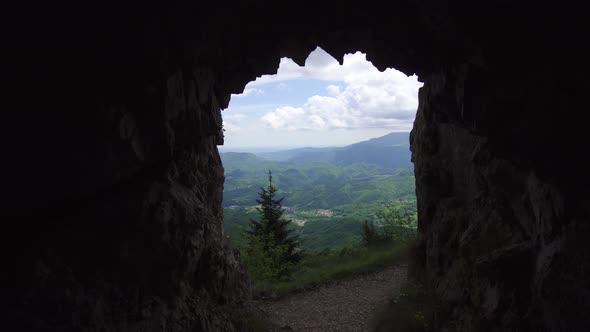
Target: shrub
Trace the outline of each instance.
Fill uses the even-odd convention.
[[[381,227],[377,228],[373,222],[365,221],[362,226],[361,233],[363,245],[368,247],[378,245],[382,245],[386,243],[396,243],[405,244],[409,243],[415,239],[417,234],[416,227],[416,215],[396,204],[386,204],[383,209],[377,213],[379,220],[378,222]]]
[[[276,244],[271,234],[269,235],[251,235],[248,246],[243,252],[245,253],[243,260],[250,275],[254,281],[269,281],[278,280],[283,276],[287,275],[292,264],[285,262],[285,257],[288,253],[288,245],[284,244],[282,245]]]
[[[407,243],[415,239],[416,233],[416,217],[406,209],[402,209],[399,205],[393,204],[386,204],[383,210],[378,213],[378,216],[381,220],[383,224],[383,237],[390,241],[398,243]]]
[[[379,233],[375,227],[374,223],[369,221],[365,220],[362,226],[361,234],[362,238],[362,241],[363,245],[367,246],[371,246],[379,242],[383,242],[383,238]]]

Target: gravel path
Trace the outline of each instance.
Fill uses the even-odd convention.
[[[406,280],[407,266],[401,265],[376,272],[359,276],[324,286],[316,290],[300,293],[275,301],[263,302],[259,308],[266,312],[272,321],[280,326],[288,326],[294,331],[324,331],[352,332],[369,331],[369,324],[373,314],[391,299],[398,291]]]

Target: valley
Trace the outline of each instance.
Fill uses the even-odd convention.
[[[408,133],[392,133],[381,137],[343,147],[325,148],[303,148],[272,152],[251,153],[241,152],[224,152],[221,156],[225,170],[225,181],[223,202],[226,233],[238,244],[249,219],[257,219],[256,201],[260,187],[266,186],[268,169],[273,172],[273,181],[278,189],[277,197],[284,197],[282,203],[286,219],[292,220],[291,227],[300,237],[306,251],[337,250],[358,245],[361,240],[360,229],[364,221],[378,221],[380,212],[385,204],[394,204],[405,211],[416,214],[415,181],[410,157]]]

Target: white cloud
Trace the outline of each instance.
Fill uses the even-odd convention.
[[[223,119],[223,127],[225,131],[225,133],[230,135],[234,135],[238,134],[241,130],[240,126],[238,124],[239,120],[243,119],[245,117],[244,115],[239,113],[229,114],[225,114],[225,112],[222,113]]]
[[[338,96],[336,95],[340,94],[340,87],[335,85],[328,85],[326,88],[327,91],[329,95],[334,96]]]
[[[264,90],[257,88],[249,88],[247,86],[241,94],[234,94],[231,96],[232,98],[239,97],[237,98],[241,97],[252,96],[264,94]]]
[[[287,106],[283,107],[278,107],[275,111],[265,114],[262,119],[266,125],[274,129],[280,129],[295,130],[299,128],[293,125],[298,124],[300,118],[305,115],[304,109],[294,107]]]
[[[299,107],[290,106],[280,107],[271,112],[266,113],[261,119],[266,126],[276,129],[300,130],[318,130],[368,128],[386,128],[396,131],[411,129],[418,103],[418,90],[422,85],[415,76],[408,77],[397,70],[390,69],[380,72],[367,60],[364,54],[358,53],[346,55],[342,66],[334,59],[318,47],[307,59],[305,67],[300,67],[289,59],[282,59],[277,75],[273,76],[264,76],[249,84],[258,85],[273,82],[300,78],[338,81],[342,81],[347,84],[343,91],[339,86],[331,85],[326,87],[328,96],[311,96],[304,105]]]
[[[276,75],[264,75],[247,84],[247,88],[264,85],[273,82],[279,82],[297,79],[313,79],[331,81],[343,81],[347,82],[361,79],[369,73],[380,73],[366,58],[365,54],[359,52],[345,55],[343,65],[341,65],[331,56],[319,47],[310,53],[303,67],[298,66],[294,61],[288,58],[281,58],[279,68]]]

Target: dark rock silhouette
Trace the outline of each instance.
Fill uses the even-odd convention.
[[[385,5],[381,2],[346,3],[330,1],[290,4],[275,1],[130,3],[104,1],[63,4],[53,2],[23,3],[26,8],[8,9],[4,80],[10,84],[5,102],[3,177],[3,250],[7,291],[4,297],[7,330],[182,330],[215,331],[240,329],[238,311],[248,299],[247,279],[236,255],[228,248],[222,229],[223,169],[215,146],[223,143],[221,109],[256,76],[275,72],[283,55],[303,65],[307,55],[318,45],[340,61],[345,53],[361,50],[380,71],[392,66],[408,74],[416,73],[424,83],[411,143],[416,174],[421,241],[415,252],[419,260],[412,270],[436,289],[446,313],[439,316],[438,328],[465,331],[582,331],[590,329],[590,250],[589,191],[586,124],[588,57],[585,11],[565,3],[447,2],[408,0]]]

